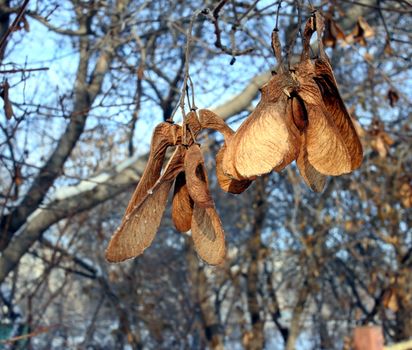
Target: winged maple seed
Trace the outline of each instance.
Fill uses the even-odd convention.
[[[243,192],[257,176],[274,171],[280,171],[294,160],[306,184],[314,191],[321,191],[324,187],[327,175],[335,176],[348,173],[360,166],[363,155],[362,147],[350,116],[341,98],[331,66],[323,47],[322,36],[324,25],[323,19],[317,11],[307,22],[303,36],[303,47],[300,63],[291,71],[281,65],[282,60],[280,42],[276,30],[272,35],[272,47],[281,69],[261,88],[261,99],[256,108],[235,133],[213,111],[199,110],[199,120],[195,112],[188,113],[182,127],[168,123],[160,123],[154,131],[148,163],[141,179],[129,203],[120,226],[111,239],[105,255],[109,261],[118,262],[140,255],[152,242],[164,212],[168,195],[173,183],[172,217],[175,227],[181,232],[191,231],[195,249],[202,259],[212,265],[220,264],[224,259],[226,251],[224,233],[214,202],[208,187],[208,180],[202,152],[195,139],[202,129],[218,130],[224,137],[224,143],[216,156],[216,170],[219,183],[223,190],[237,194]],[[320,56],[314,60],[309,56],[310,38],[317,31]],[[169,146],[177,146],[175,151],[161,175],[166,152]]]
[[[202,154],[199,146],[196,142],[196,137],[204,126],[208,125],[213,129],[224,129],[224,121],[217,117],[203,119],[203,127],[195,112],[191,112],[186,116],[183,128],[170,123],[161,123],[154,130],[148,162],[142,177],[129,203],[120,226],[113,236],[106,251],[106,259],[111,262],[119,262],[140,255],[151,244],[160,224],[166,206],[168,194],[174,182],[174,191],[172,203],[172,217],[174,224],[178,231],[185,232],[191,229],[195,250],[203,260],[212,265],[220,264],[224,260],[226,248],[223,229],[208,188],[208,182]],[[177,146],[176,149],[161,175],[166,149],[171,146]],[[210,113],[203,110],[202,115]]]
[[[142,198],[139,203],[130,210],[124,217],[120,226],[114,234],[106,251],[106,259],[111,262],[118,262],[138,256],[151,244],[160,224],[163,213],[166,205],[168,194],[175,178],[183,169],[183,161],[184,153],[183,149],[180,145],[175,151],[168,163],[162,176],[157,180],[155,184]]]
[[[325,46],[327,46],[335,48],[338,40],[345,40],[346,37],[343,31],[333,18],[333,11],[334,13],[333,7],[331,7],[325,17],[326,21],[325,22],[325,30],[322,41]]]
[[[352,171],[360,166],[363,156],[362,146],[349,114],[341,98],[329,60],[323,48],[322,33],[324,26],[323,18],[317,11],[307,22],[303,36],[303,47],[300,63],[290,71],[281,66],[280,73],[275,75],[261,90],[261,99],[255,109],[226,144],[226,149],[223,150],[222,163],[223,172],[230,177],[239,180],[249,179],[272,171],[280,171],[294,160],[306,184],[314,191],[323,191],[327,175],[338,176]],[[310,37],[317,30],[320,57],[314,60],[310,59]],[[272,46],[278,62],[282,62],[280,44],[275,30],[272,39]]]
[[[186,152],[184,164],[186,181],[189,194],[192,199],[198,207],[204,208],[213,207],[213,200],[209,191],[208,186],[206,181],[206,177],[207,177],[202,153],[198,144],[192,144]]]
[[[222,164],[224,155],[226,148],[226,143],[230,142],[231,137],[233,136],[234,132],[220,117],[211,111],[206,109],[199,110],[199,116],[200,122],[203,128],[215,130],[220,132],[224,136],[225,142],[221,148],[216,155],[216,173],[219,185],[223,191],[228,192],[235,194],[239,194],[245,191],[249,187],[253,180],[237,180],[230,177],[223,172]]]

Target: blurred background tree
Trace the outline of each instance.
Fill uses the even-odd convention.
[[[26,1],[0,0],[0,36],[4,38],[13,21],[17,22],[0,48],[1,95],[5,112],[0,118],[0,349],[239,349],[343,349],[357,324],[382,324],[387,343],[412,338],[412,163],[411,68],[412,4],[407,0],[283,1],[200,1],[158,0]],[[344,99],[354,118],[364,146],[364,163],[354,174],[330,179],[323,194],[312,193],[303,184],[294,165],[257,181],[242,196],[225,195],[216,184],[213,157],[223,140],[212,132],[202,138],[211,183],[228,242],[227,260],[221,267],[206,267],[195,255],[187,235],[177,234],[167,213],[153,245],[140,258],[113,266],[104,260],[104,250],[143,171],[153,126],[171,116],[178,103],[184,75],[186,31],[195,12],[189,65],[198,108],[211,107],[234,128],[246,117],[259,97],[258,87],[268,80],[275,62],[270,45],[270,35],[278,15],[281,38],[287,50],[291,48],[291,62],[300,49],[300,28],[315,7],[323,12],[328,22],[324,39]]]

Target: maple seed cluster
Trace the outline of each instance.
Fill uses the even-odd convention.
[[[239,194],[246,190],[256,177],[274,171],[279,171],[295,160],[300,173],[306,184],[314,191],[323,191],[327,175],[336,176],[350,172],[360,166],[363,156],[362,146],[349,114],[340,96],[329,60],[324,50],[321,38],[324,25],[323,18],[317,12],[307,21],[303,35],[303,46],[300,63],[291,70],[282,66],[281,47],[276,30],[272,36],[272,47],[281,69],[261,88],[261,99],[256,108],[235,133],[217,114],[207,110],[192,111],[186,116],[182,126],[166,122],[160,124],[154,129],[148,163],[127,208],[121,224],[113,236],[106,251],[106,259],[111,262],[118,262],[138,256],[151,244],[158,229],[165,209],[168,196],[173,184],[172,217],[176,229],[181,232],[191,231],[194,247],[200,258],[212,266],[222,263],[226,254],[224,232],[208,187],[208,180],[202,153],[195,137],[204,129],[216,130],[224,136],[224,144],[216,155],[216,173],[220,187],[227,192]],[[312,61],[309,54],[311,36],[316,30],[318,35],[319,57]],[[177,147],[162,173],[167,148],[173,146]]]

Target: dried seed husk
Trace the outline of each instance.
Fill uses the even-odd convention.
[[[184,164],[187,187],[189,192],[190,196],[197,205],[198,206],[203,208],[212,207],[213,205],[213,200],[209,191],[208,186],[207,174],[205,168],[204,161],[202,153],[198,144],[193,144],[187,149],[186,154],[184,160]]]
[[[186,134],[186,138],[183,143],[187,145],[188,146],[192,145],[195,141],[194,137],[196,138],[199,133],[201,132],[202,128],[202,126],[199,121],[197,115],[195,111],[191,111],[186,115],[184,123],[184,126]]]
[[[218,181],[220,187],[223,191],[235,194],[239,194],[245,191],[249,187],[253,180],[235,180],[224,174],[222,165],[225,149],[226,151],[226,146],[224,143],[223,145],[216,155],[216,173]]]
[[[318,85],[315,81],[315,65],[309,60],[304,60],[296,68],[296,76],[300,84],[297,93],[303,102],[307,113],[308,123],[304,131],[305,137],[307,157],[310,164],[319,172],[325,175],[331,175],[335,176],[348,173],[352,170],[352,161],[347,147],[339,129],[325,105]]]
[[[239,194],[243,192],[248,188],[251,183],[251,180],[237,180],[230,177],[223,172],[222,163],[226,145],[224,144],[221,148],[216,155],[216,171],[218,182],[222,190],[235,194]],[[210,129],[215,130],[221,133],[224,137],[225,143],[230,140],[234,133],[234,131],[225,123],[223,119],[219,117],[216,113],[206,109],[200,109],[199,112],[199,119],[203,129]]]
[[[174,186],[174,191],[172,203],[172,220],[176,229],[180,232],[186,232],[190,230],[194,203],[189,194],[187,186],[184,172],[180,172],[176,178]]]
[[[202,208],[195,204],[192,218],[191,231],[195,249],[200,258],[210,265],[217,265],[223,262],[226,254],[225,239],[223,230],[220,219],[214,207]]]
[[[110,262],[119,262],[139,256],[146,248],[150,246],[159,227],[165,208],[169,192],[173,182],[178,173],[183,171],[183,153],[180,146],[175,151],[165,168],[164,172],[151,189],[148,190],[140,202],[124,217],[120,226],[116,231],[110,241],[106,253],[106,259]]]
[[[332,15],[329,15],[325,22],[325,29],[324,34],[322,39],[325,46],[335,48],[338,40],[345,40],[346,36],[343,31],[340,27],[332,17]]]
[[[398,92],[394,90],[392,88],[388,90],[387,96],[391,107],[394,107],[399,100],[399,96]]]
[[[351,170],[355,170],[361,165],[363,158],[363,149],[358,135],[345,105],[340,95],[332,69],[328,60],[324,58],[320,58],[315,61],[315,80],[319,87],[324,105],[343,139],[348,150],[351,161]]]
[[[307,148],[306,141],[306,136],[304,133],[302,136],[302,142],[300,152],[296,162],[298,168],[301,176],[306,184],[309,188],[316,192],[322,192],[324,188],[326,181],[326,176],[318,172],[309,162],[307,153],[306,148]]]
[[[326,110],[316,105],[307,105],[309,123],[305,131],[307,156],[309,162],[317,171],[325,175],[331,175],[336,176],[351,172],[351,159],[347,148],[342,137],[334,124],[330,121],[330,117]]]
[[[347,41],[351,42],[352,40],[359,43],[362,47],[367,45],[366,38],[368,38],[373,37],[375,33],[372,27],[370,27],[366,20],[362,17],[359,17],[356,25],[354,29],[351,34],[347,37]]]
[[[234,131],[226,124],[222,118],[221,118],[215,113],[207,109],[202,109],[200,110],[199,111],[199,120],[202,127],[202,129],[210,129],[215,130],[219,132],[224,136],[225,140],[233,135]]]
[[[152,188],[160,176],[164,161],[167,148],[177,144],[181,136],[182,131],[179,125],[172,124],[165,122],[163,122],[155,127],[152,137],[148,161],[142,176],[129,202],[125,212],[125,216],[131,212],[142,200],[146,195],[148,190]]]
[[[242,124],[227,144],[222,164],[224,173],[236,179],[241,180],[248,179],[271,172],[273,169],[279,171],[296,158],[299,150],[299,141],[296,137],[295,133],[290,130],[292,124],[287,120],[288,112],[288,100],[289,78],[284,74],[280,74],[273,77],[262,89],[262,95],[261,100],[254,111]]]
[[[9,120],[14,116],[13,107],[12,109],[12,104],[9,98],[9,92],[10,86],[7,80],[7,78],[2,85],[2,89],[0,91],[0,97],[3,99],[4,103],[4,110],[6,118]]]
[[[306,129],[308,122],[307,112],[304,103],[298,95],[293,95],[290,102],[291,104],[291,114],[293,122],[297,129],[301,132],[302,132]]]

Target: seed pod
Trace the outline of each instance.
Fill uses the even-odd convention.
[[[146,248],[150,246],[159,227],[167,201],[169,191],[176,176],[183,171],[183,155],[182,148],[178,147],[168,163],[162,176],[158,179],[153,187],[147,191],[139,203],[129,212],[124,216],[121,225],[114,234],[109,243],[106,253],[106,259],[110,262],[119,262],[141,255]]]
[[[203,156],[200,149],[199,145],[193,144],[187,149],[185,157],[184,164],[186,179],[187,186],[190,196],[197,205],[198,206],[204,208],[213,206],[213,201],[210,193],[208,187],[207,173],[205,168]]]
[[[195,249],[201,259],[212,265],[217,265],[223,262],[226,254],[224,232],[218,215],[214,207],[202,208],[195,204],[193,214],[191,228],[192,226],[192,236]]]
[[[176,178],[174,187],[174,191],[172,203],[172,218],[174,225],[179,232],[186,232],[190,230],[194,203],[189,194],[187,186],[184,172],[181,172]]]

